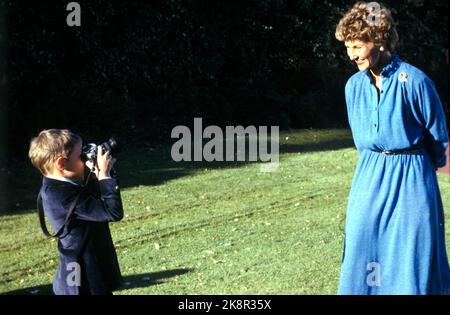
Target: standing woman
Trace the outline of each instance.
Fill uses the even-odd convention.
[[[359,71],[348,80],[345,91],[349,122],[359,157],[350,192],[346,217],[345,238],[338,294],[450,294],[450,271],[444,235],[444,211],[435,169],[446,164],[445,150],[448,144],[448,138],[444,112],[433,82],[419,69],[401,60],[393,52],[399,37],[389,10],[377,3],[358,2],[341,19],[336,29],[336,38],[345,43],[348,56],[357,66]]]

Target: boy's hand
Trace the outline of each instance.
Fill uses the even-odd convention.
[[[98,179],[99,180],[103,179],[107,177],[111,177],[110,175],[110,171],[116,161],[116,159],[111,156],[109,151],[106,151],[104,154],[102,146],[98,146],[97,149],[97,162],[96,175]]]

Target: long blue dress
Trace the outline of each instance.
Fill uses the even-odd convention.
[[[446,250],[444,230],[444,211],[435,169],[446,164],[445,150],[449,145],[444,112],[433,82],[420,70],[394,56],[382,72],[382,88],[379,95],[368,70],[356,73],[350,78],[345,87],[346,101],[350,126],[359,157],[350,192],[346,214],[345,238],[338,294],[450,294],[450,270]],[[418,146],[422,148],[419,154],[386,155],[372,150],[394,150],[407,149]]]

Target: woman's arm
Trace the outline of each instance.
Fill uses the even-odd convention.
[[[422,124],[424,128],[424,144],[431,157],[436,169],[445,166],[446,162],[446,157],[445,153],[448,145],[448,138],[445,114],[440,100],[434,84],[428,77],[425,77],[418,82],[415,90],[417,102],[422,115]]]

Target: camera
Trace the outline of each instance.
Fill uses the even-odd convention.
[[[83,144],[81,158],[84,162],[89,161],[95,162],[97,158],[97,145],[94,143],[88,143],[84,145]],[[110,151],[111,155],[119,152],[119,146],[116,140],[112,137],[107,141],[99,145],[103,148],[103,152]]]

